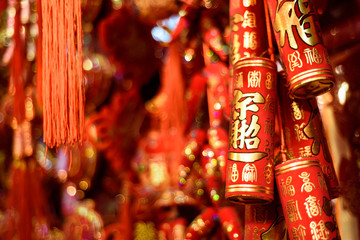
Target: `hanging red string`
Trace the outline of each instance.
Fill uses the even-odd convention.
[[[82,73],[82,35],[81,12],[81,1],[64,0],[48,0],[41,2],[42,25],[41,50],[41,70],[43,113],[43,127],[44,141],[49,147],[60,146],[61,144],[70,145],[83,140],[84,118],[84,85]]]

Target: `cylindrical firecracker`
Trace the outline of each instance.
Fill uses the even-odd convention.
[[[273,172],[274,130],[275,116],[277,96],[276,95],[276,66],[274,62],[265,58],[243,58],[235,67],[235,73],[239,76],[234,83],[234,90],[233,95],[229,134],[229,148],[227,164],[225,196],[228,200],[235,202],[248,203],[254,204],[271,202],[273,200],[274,186],[273,180],[274,176]]]
[[[292,98],[308,98],[316,96],[329,90],[334,86],[334,78],[331,67],[328,61],[328,53],[322,42],[319,25],[312,1],[291,1],[267,0],[268,6],[277,43],[281,58],[287,73],[287,83]]]
[[[275,168],[276,185],[279,190],[279,194],[283,209],[290,239],[338,239],[338,231],[336,222],[332,212],[332,208],[330,199],[325,181],[318,159],[311,157],[306,158],[300,158],[289,160],[277,165]]]
[[[260,57],[268,48],[266,25],[264,14],[264,5],[263,1],[249,0],[230,0],[229,4],[230,26],[230,60],[229,69],[230,75],[229,94],[231,95],[233,91],[233,82],[238,76],[234,72],[234,67],[241,58],[250,57]]]
[[[245,239],[255,239],[278,240],[283,240],[287,239],[287,230],[283,212],[281,204],[278,198],[271,203],[267,205],[245,205]]]
[[[260,57],[268,48],[266,28],[266,24],[264,16],[264,5],[263,1],[249,0],[230,0],[230,28],[231,26],[230,37],[231,59],[230,64],[234,66],[241,58],[248,57]]]
[[[318,159],[322,168],[331,199],[332,198],[338,197],[340,192],[339,184],[336,175],[332,160],[325,137],[324,138],[323,129],[321,118],[316,100],[315,98],[299,100],[300,99],[291,99],[288,95],[287,89],[280,79],[278,86],[279,90],[279,95],[280,109],[282,117],[282,124],[284,135],[286,148],[290,156],[294,158],[315,156]],[[281,72],[278,77],[279,79],[284,78],[284,72]]]

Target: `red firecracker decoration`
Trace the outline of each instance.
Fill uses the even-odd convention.
[[[275,169],[276,184],[279,191],[280,198],[285,216],[288,232],[291,240],[300,239],[339,239],[339,235],[336,223],[332,211],[331,203],[326,183],[318,159],[310,157],[308,158],[300,158],[289,160],[277,165]]]
[[[232,114],[230,122],[230,132],[225,195],[227,199],[235,202],[256,203],[264,203],[272,201],[274,192],[273,173],[274,130],[276,105],[276,66],[274,62],[265,58],[244,58],[236,64],[234,74],[234,91],[232,105]]]
[[[287,73],[287,85],[289,86],[290,96],[296,98],[309,98],[320,94],[331,89],[334,84],[334,79],[331,67],[327,59],[328,55],[327,51],[323,44],[315,10],[312,1],[285,1],[267,0],[277,43],[281,58]]]
[[[331,198],[334,198],[338,196],[340,192],[339,185],[334,168],[331,156],[323,132],[323,128],[321,118],[317,104],[316,99],[298,100],[292,100],[288,95],[288,89],[284,86],[284,81],[280,81],[279,90],[280,107],[282,116],[282,127],[283,127],[286,149],[289,155],[294,158],[315,156],[319,160],[322,168],[329,192]],[[284,72],[281,72],[279,78],[284,78]]]

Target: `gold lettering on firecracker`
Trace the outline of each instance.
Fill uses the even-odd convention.
[[[305,123],[303,123],[299,125],[297,124],[294,125],[295,136],[296,140],[300,142],[302,140],[307,140],[307,139],[303,131],[304,126],[305,128]]]
[[[251,57],[255,54],[252,55],[248,52],[244,52],[244,57],[246,58]]]
[[[256,17],[255,13],[251,12],[247,10],[246,10],[244,14],[244,19],[242,25],[243,28],[249,27],[250,28],[256,28]]]
[[[241,45],[239,40],[239,36],[238,34],[234,34],[232,45],[232,64],[235,65],[240,59],[241,58],[240,53],[240,47]]]
[[[244,32],[243,39],[243,46],[245,49],[249,49],[254,50],[257,48],[257,43],[256,32]]]
[[[311,49],[310,48],[304,49],[304,53],[306,58],[307,63],[310,65],[312,65],[314,63],[320,64],[323,61],[321,56],[318,52],[316,48],[315,47]]]
[[[325,181],[324,176],[322,172],[317,172],[318,180],[320,186],[323,191],[328,191],[327,186]]]
[[[315,190],[315,186],[310,180],[310,173],[306,172],[302,172],[299,176],[298,174],[299,178],[301,178],[303,182],[303,183],[301,187],[301,192],[305,191],[304,190],[308,193],[313,191],[314,188]]]
[[[228,158],[229,160],[243,162],[252,163],[262,159],[268,156],[268,154],[263,152],[229,152],[228,154]]]
[[[269,184],[272,182],[273,176],[273,168],[271,164],[269,163],[265,166],[264,171],[264,178],[266,183]]]
[[[273,83],[272,74],[269,72],[267,72],[266,75],[265,87],[269,90],[271,90],[273,87]]]
[[[294,51],[292,54],[288,54],[289,68],[293,72],[296,67],[301,68],[303,65],[302,61],[300,57],[300,53],[298,51]]]
[[[294,49],[298,49],[298,45],[295,34],[306,44],[310,46],[314,46],[321,41],[316,31],[315,18],[315,13],[309,1],[307,0],[287,1],[289,0],[278,0],[275,16],[274,26],[274,30],[279,34],[279,43],[281,47],[284,47],[286,38],[287,37],[289,44],[290,48]]]
[[[303,225],[299,225],[298,228],[294,227],[293,226],[291,230],[292,236],[293,238],[291,239],[296,240],[306,240],[306,229]]]
[[[317,223],[314,221],[313,220],[310,224],[311,233],[312,237],[312,240],[326,240],[330,239],[330,232],[327,228],[324,221],[325,220],[321,220]]]
[[[260,139],[256,136],[260,130],[260,126],[258,123],[259,116],[255,115],[251,116],[250,124],[247,124],[247,119],[246,119],[248,111],[254,112],[258,112],[259,108],[255,103],[264,103],[265,100],[261,94],[257,92],[255,93],[242,93],[240,90],[236,89],[234,91],[234,96],[232,105],[234,109],[233,110],[232,119],[231,134],[231,138],[230,145],[235,149],[243,149],[244,147],[247,149],[257,149],[260,143]]]
[[[269,118],[266,118],[265,123],[265,133],[266,133],[272,137],[274,136],[275,128],[274,120]]]
[[[243,6],[246,7],[255,6],[256,4],[256,0],[243,0]]]
[[[293,200],[288,200],[286,205],[286,209],[287,215],[290,221],[290,222],[294,222],[300,220],[302,220],[298,206],[298,204],[297,200],[295,200],[291,199]]]
[[[259,71],[253,70],[255,71],[249,71],[248,74],[248,88],[254,88],[259,87],[260,89],[261,79],[261,72]]]
[[[294,101],[291,104],[292,113],[293,113],[292,115],[293,121],[299,120],[304,118],[304,115],[302,107],[299,107],[298,103]]]
[[[322,214],[321,209],[320,200],[319,200],[314,196],[309,195],[305,200],[304,204],[305,206],[306,212],[310,218],[323,215]]]
[[[243,169],[242,174],[242,181],[247,182],[257,182],[257,169],[255,165],[253,164],[246,164]]]
[[[263,109],[264,110],[269,110],[270,112],[270,113],[274,114],[275,110],[274,104],[274,100],[272,96],[269,93],[266,97],[265,103]]]
[[[306,147],[301,147],[300,146],[299,151],[298,153],[300,157],[308,157],[313,156],[311,150],[311,146],[304,146]]]
[[[237,181],[239,177],[239,173],[237,169],[237,164],[235,163],[233,163],[231,171],[231,180],[232,182],[236,182]]]
[[[280,180],[281,190],[282,193],[285,198],[287,195],[291,197],[295,196],[295,188],[292,184],[291,186],[292,179],[292,176],[289,176],[287,177],[285,183],[283,179]]]
[[[243,88],[243,72],[239,72],[241,73],[236,73],[235,76],[235,88]]]

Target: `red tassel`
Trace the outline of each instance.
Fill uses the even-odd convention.
[[[82,72],[82,45],[81,2],[80,0],[73,1],[69,0],[62,1],[58,0],[49,0],[41,2],[42,26],[42,61],[41,63],[42,77],[43,125],[44,131],[44,142],[50,147],[58,146],[62,144],[73,144],[83,140],[84,118],[84,86]]]

